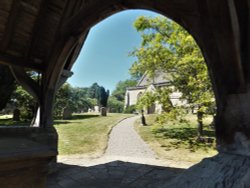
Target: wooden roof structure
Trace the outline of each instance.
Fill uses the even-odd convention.
[[[230,117],[222,115],[227,112],[227,107],[231,99],[229,96],[246,93],[249,81],[250,40],[249,23],[249,1],[245,0],[161,0],[154,1],[149,0],[0,0],[0,63],[10,66],[11,69],[16,78],[27,91],[37,98],[41,108],[41,127],[46,127],[52,123],[53,99],[60,80],[70,71],[76,59],[90,29],[95,24],[113,14],[123,10],[132,9],[145,9],[155,11],[176,21],[190,32],[196,40],[202,51],[206,60],[216,96],[218,115],[221,122]],[[40,83],[35,83],[26,73],[27,70],[34,70],[42,74],[42,79]],[[221,123],[217,133],[223,138],[223,131],[224,123]],[[227,138],[233,139],[233,129],[227,128],[229,137]],[[230,125],[232,121],[227,121]],[[234,125],[227,127],[236,127]]]
[[[241,19],[246,19],[243,14],[247,14],[247,11],[241,11],[245,8],[244,3],[247,5],[247,1],[243,3],[231,3],[227,0],[215,1],[178,0],[174,1],[168,0],[153,1],[145,0],[108,0],[104,1],[100,0],[0,0],[0,63],[6,64],[11,66],[32,69],[42,73],[48,74],[56,69],[70,69],[81,48],[89,29],[101,20],[119,11],[127,9],[140,8],[154,10],[172,18],[187,29],[196,39],[206,56],[208,56],[207,42],[213,44],[213,40],[220,40],[220,44],[216,43],[220,48],[220,53],[228,52],[220,57],[229,65],[226,71],[231,75],[230,84],[233,90],[239,85],[243,87],[244,78],[241,73],[242,69],[239,57],[240,44],[238,44],[240,35],[245,33],[239,33],[242,26],[240,23]],[[238,54],[236,57],[233,56],[234,52]],[[220,69],[220,65],[216,65]]]
[[[117,12],[129,9],[145,9],[155,11],[174,20],[185,28],[193,36],[200,47],[206,60],[215,93],[217,105],[217,111],[215,124],[216,130],[217,145],[220,151],[241,156],[250,156],[250,118],[249,114],[250,108],[250,19],[250,0],[0,0],[0,63],[9,66],[17,81],[31,94],[36,98],[40,106],[40,124],[39,131],[33,128],[29,129],[1,129],[0,134],[4,136],[9,135],[24,135],[38,142],[48,145],[52,148],[57,149],[57,134],[52,125],[53,100],[57,89],[69,75],[72,67],[91,27],[100,21]],[[27,70],[34,70],[41,74],[41,82],[36,82],[27,75]],[[216,185],[225,185],[222,175],[218,178],[210,179]],[[202,183],[195,184],[206,187],[213,184],[207,184],[207,179],[201,178]],[[210,175],[217,176],[217,172],[208,171]],[[231,175],[226,182],[235,180]],[[249,178],[245,178],[246,184],[250,185]],[[231,168],[232,173],[236,173],[235,169]],[[228,176],[228,170],[223,175]],[[228,169],[231,164],[224,169]]]

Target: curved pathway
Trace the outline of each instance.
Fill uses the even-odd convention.
[[[164,184],[174,178],[186,169],[175,168],[178,167],[184,167],[192,166],[189,164],[182,164],[171,161],[165,161],[157,160],[155,154],[149,147],[140,137],[134,129],[134,122],[139,116],[123,120],[115,126],[111,132],[106,152],[102,157],[94,159],[86,158],[86,156],[78,155],[58,157],[58,172],[48,176],[47,188],[125,188],[158,188],[165,187]]]
[[[119,156],[128,157],[143,158],[156,159],[156,157],[154,153],[149,147],[141,138],[137,133],[134,128],[134,121],[140,117],[137,116],[135,117],[128,118],[122,121],[117,125],[115,126],[111,132],[109,140],[107,149],[104,156],[121,157]]]

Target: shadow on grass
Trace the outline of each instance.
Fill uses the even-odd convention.
[[[30,121],[13,121],[12,118],[9,118],[5,119],[0,119],[0,126],[29,126],[30,125]]]
[[[78,115],[73,115],[71,119],[70,120],[85,119],[93,118],[98,117],[101,115],[93,114],[76,114]]]
[[[201,149],[206,151],[209,148],[214,148],[215,134],[214,130],[210,130],[206,129],[203,132],[203,138],[200,140],[197,139],[197,128],[189,127],[183,127],[179,126],[181,127],[167,128],[162,128],[154,129],[153,132],[157,138],[162,139],[171,139],[170,144],[172,145],[161,145],[167,149],[175,148],[176,149],[182,148],[184,147],[194,153],[197,149]]]
[[[64,120],[61,119],[63,118],[59,118],[59,117],[55,119],[54,124],[54,125],[63,124],[72,124],[71,120],[80,120],[93,118],[98,117],[101,115],[87,114],[75,114],[77,115],[73,115],[70,119]],[[79,122],[73,122],[76,123],[81,123]]]

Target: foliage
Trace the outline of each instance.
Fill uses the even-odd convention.
[[[87,97],[87,92],[88,88],[82,88],[76,87],[78,88],[72,88],[72,97],[73,104],[71,106],[72,109],[76,112],[88,111],[89,108],[93,108],[96,104],[97,106],[97,101],[96,99],[92,99]]]
[[[105,91],[105,89],[101,86],[100,86],[96,83],[94,83],[91,87],[87,88],[73,87],[68,83],[65,83],[57,92],[55,100],[54,115],[58,117],[61,116],[64,108],[69,108],[74,112],[84,112],[88,111],[89,108],[94,108],[94,106],[99,105],[104,106],[102,107],[107,107],[107,102],[109,94],[109,90]]]
[[[109,96],[109,90],[105,91],[105,88],[101,86],[102,87],[99,87],[97,96],[98,104],[102,107],[107,107],[108,100]]]
[[[12,93],[11,101],[12,105],[16,106],[20,111],[20,115],[21,119],[28,120],[28,119],[32,119],[34,115],[35,109],[36,111],[37,104],[33,97],[20,86],[17,86],[17,87],[13,94]]]
[[[121,113],[123,110],[124,106],[124,102],[117,100],[118,99],[113,96],[110,96],[108,102],[109,112],[116,113]]]
[[[12,75],[11,70],[10,72],[9,67],[2,65],[0,65],[0,93],[1,97],[0,104],[0,111],[6,107],[6,105],[9,101],[11,97],[11,95],[14,91],[16,87],[15,84],[15,80],[13,76]]]
[[[65,83],[57,92],[56,94],[54,108],[54,112],[55,116],[61,116],[64,108],[72,106],[73,102],[72,97],[72,88],[69,83]]]
[[[137,110],[136,105],[131,105],[129,106],[125,109],[124,109],[123,113],[130,114],[135,113]]]
[[[89,98],[93,98],[91,99],[96,98],[97,99],[98,98],[98,94],[100,87],[97,83],[93,83],[95,84],[91,84],[93,85],[91,86],[87,89],[87,97]]]
[[[163,106],[162,107],[162,108],[164,112],[169,112],[174,108],[170,100],[170,94],[172,90],[169,88],[159,88],[152,92],[146,92],[141,96],[137,102],[136,106],[139,111],[145,108],[150,108],[156,101]]]
[[[156,99],[158,102],[158,103],[162,105],[163,112],[171,112],[169,111],[173,110],[173,106],[171,101],[170,100],[170,94],[172,93],[172,89],[170,88],[164,87],[166,88],[160,88],[156,90]]]
[[[146,71],[153,76],[155,72],[159,69],[171,75],[170,83],[174,86],[175,90],[182,92],[182,97],[188,100],[189,104],[198,107],[198,110],[205,113],[208,108],[212,105],[214,105],[214,98],[211,85],[206,66],[205,61],[200,50],[194,40],[189,34],[189,33],[176,23],[163,17],[157,17],[153,18],[141,16],[135,21],[134,25],[138,32],[140,32],[142,37],[142,42],[141,47],[133,51],[130,55],[137,57],[137,61],[133,65],[131,69],[132,76],[140,73],[144,73]]]
[[[187,114],[185,109],[181,107],[173,107],[170,111],[166,112],[163,113],[156,117],[156,123],[160,125],[167,123],[168,121],[172,121],[177,123],[181,123],[185,122],[185,119],[184,118],[186,115]]]
[[[156,97],[155,93],[151,92],[145,92],[139,99],[137,102],[136,107],[139,111],[145,109],[143,108],[148,108],[152,106],[155,102],[156,101]]]
[[[135,21],[134,26],[141,35],[142,39],[141,46],[133,51],[131,55],[137,58],[130,70],[132,75],[136,77],[146,71],[152,78],[156,71],[160,70],[170,75],[170,81],[173,86],[174,90],[182,93],[182,98],[188,101],[191,108],[196,108],[198,111],[198,125],[202,130],[202,114],[206,113],[208,109],[214,108],[215,104],[214,97],[205,61],[200,50],[194,40],[189,34],[189,33],[176,23],[163,17],[156,17],[154,18],[141,16]],[[163,93],[159,93],[160,99],[168,100],[165,95],[160,95]],[[149,100],[145,100],[145,105],[148,105]]]
[[[90,108],[92,108],[97,104],[97,100],[95,99],[88,98],[88,88],[75,88],[70,85],[71,84],[65,83],[58,91],[56,94],[55,101],[54,111],[54,115],[58,117],[61,116],[64,108],[70,108],[72,111],[77,112],[86,111]]]
[[[125,102],[124,101],[126,89],[127,87],[131,87],[136,86],[137,82],[135,79],[128,79],[124,81],[119,81],[116,86],[115,90],[112,92],[112,96],[116,98],[119,101]]]

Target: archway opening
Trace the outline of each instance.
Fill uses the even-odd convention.
[[[182,147],[186,148],[190,153],[194,153],[197,151],[195,151],[199,146],[197,145],[203,145],[202,149],[200,150],[206,150],[205,145],[212,145],[211,141],[207,138],[203,139],[205,140],[200,140],[199,144],[196,144],[196,141],[190,139],[194,133],[195,131],[195,136],[197,136],[196,131],[197,133],[197,129],[196,129],[188,123],[187,122],[189,117],[184,119],[180,118],[176,121],[172,121],[173,124],[179,124],[176,122],[182,122],[180,126],[177,125],[173,127],[171,127],[171,131],[170,132],[167,128],[168,124],[164,125],[168,119],[164,119],[162,115],[158,120],[157,124],[153,127],[150,126],[154,124],[154,122],[150,122],[148,126],[142,127],[139,125],[136,126],[140,133],[140,131],[148,131],[147,134],[151,136],[157,137],[162,139],[166,139],[172,137],[170,142],[174,140],[177,144],[172,147],[172,148],[167,145],[163,143],[160,143],[160,148],[166,152],[168,152],[171,150],[176,150],[176,152]],[[166,83],[161,81],[166,78],[164,77],[170,76],[168,75],[162,75],[162,74],[155,77],[155,72],[151,70],[147,70],[150,71],[152,75],[145,76],[145,80],[138,80],[137,85],[138,83],[147,82],[144,86],[146,85],[151,87],[142,87],[142,85],[139,85],[138,88],[131,88],[131,90],[140,89],[144,91],[141,93],[152,91],[154,90],[156,93],[156,90],[163,87],[164,86],[169,87],[170,82]],[[172,98],[171,99],[176,102],[172,102],[168,96],[165,100],[164,103],[169,102],[171,102],[172,107],[179,103],[175,101],[178,101],[180,97],[178,92],[174,92],[176,93],[171,93]],[[170,115],[176,116],[180,115],[179,112],[184,113],[183,109],[177,108],[175,108],[175,112],[173,112],[177,114],[172,114]],[[158,91],[158,95],[162,94],[163,95],[170,91],[168,90],[164,90],[162,89]],[[192,111],[191,107],[189,107],[186,104],[186,111]],[[91,71],[88,71],[92,73],[89,75],[95,76],[95,73]],[[137,99],[143,97],[138,97],[138,95],[134,95]],[[191,116],[192,122],[196,124],[194,118],[193,120]],[[165,111],[169,110],[166,105],[165,107]],[[175,158],[176,160],[176,154],[171,153]],[[186,154],[182,154],[182,156],[186,157],[188,155]],[[207,131],[205,132],[211,134],[212,131]],[[130,102],[132,100],[131,98],[131,94],[129,94],[130,98]],[[156,120],[153,118],[148,118],[152,120]],[[181,127],[181,126],[185,126],[183,125],[187,125],[187,127]],[[197,107],[193,106],[192,107],[194,107],[197,111]],[[74,70],[80,70],[79,67],[78,68]],[[81,82],[85,82],[83,78]],[[87,61],[83,61],[82,64],[83,64]],[[170,77],[175,76],[171,74]],[[172,86],[169,88],[173,90]],[[175,70],[172,70],[173,74]],[[189,126],[190,130],[187,130]],[[178,158],[177,161],[181,161]],[[93,79],[92,83],[95,82]],[[91,32],[90,30],[90,34],[91,36]],[[94,51],[97,55],[96,51]],[[85,79],[86,80],[88,80],[88,78]],[[164,98],[162,97],[160,96],[160,98]],[[175,148],[173,147],[177,147],[177,149]],[[165,43],[163,46],[166,45]],[[83,74],[81,71],[81,74]],[[175,105],[172,104],[174,103]],[[212,127],[211,130],[213,129]],[[59,134],[60,136],[60,131]],[[208,156],[203,156],[206,157]]]

